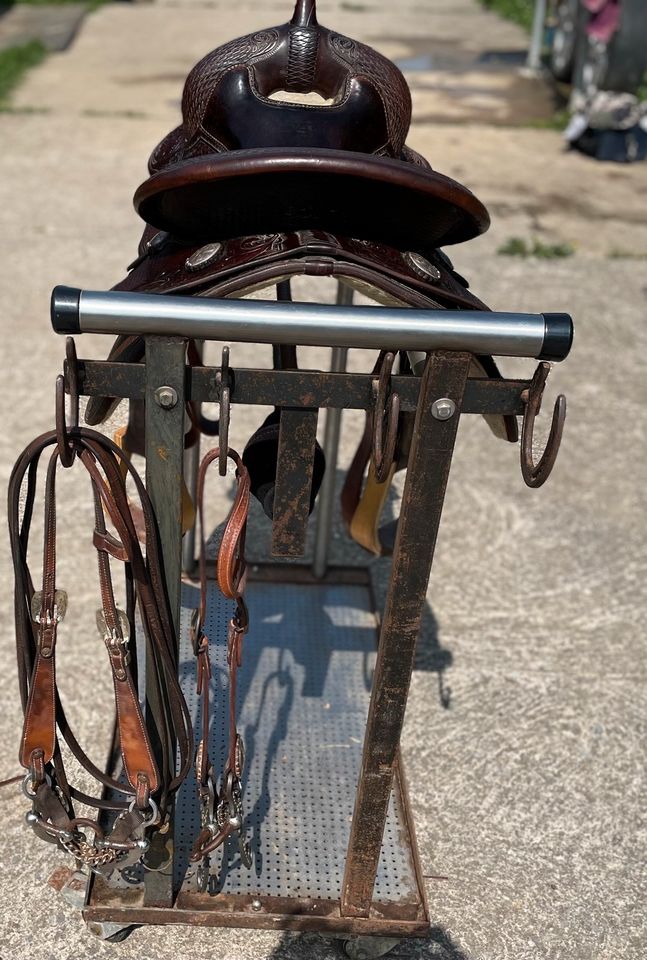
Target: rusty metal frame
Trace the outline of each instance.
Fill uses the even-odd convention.
[[[140,886],[117,890],[108,886],[103,878],[94,876],[83,913],[86,922],[112,923],[127,926],[134,924],[184,924],[209,927],[235,927],[255,929],[272,929],[373,936],[423,937],[429,934],[430,921],[423,876],[413,829],[413,820],[406,782],[398,754],[394,768],[394,786],[408,829],[402,841],[409,846],[418,890],[417,902],[395,905],[373,904],[367,918],[344,917],[340,900],[318,900],[305,898],[264,896],[260,912],[255,897],[238,895],[179,894],[172,906],[163,908],[147,906],[145,893]]]
[[[231,384],[230,403],[235,404],[315,408],[372,409],[375,401],[373,386],[375,376],[371,374],[310,371],[278,371],[230,367]],[[78,359],[79,392],[87,396],[108,396],[144,400],[147,387],[144,365]],[[523,415],[525,407],[521,394],[531,386],[531,380],[471,378],[466,383],[463,413]],[[217,402],[220,398],[216,374],[219,368],[197,366],[186,368],[186,399],[197,402]],[[415,411],[418,405],[420,382],[419,377],[394,376],[391,389],[399,394],[401,411]]]
[[[398,752],[416,647],[460,415],[471,358],[469,354],[439,352],[429,355],[421,380],[420,393],[393,557],[393,565],[381,628],[360,772],[342,890],[342,912],[345,916],[369,917],[395,763]],[[433,402],[439,398],[447,398],[455,403],[455,414],[445,421],[436,417]]]
[[[528,380],[468,379],[471,355],[438,351],[428,355],[423,377],[394,376],[391,384],[404,411],[417,411],[389,589],[382,625],[341,899],[326,901],[266,898],[260,911],[249,896],[175,894],[162,874],[142,887],[114,890],[100,876],[93,879],[84,911],[85,920],[127,925],[144,923],[279,929],[397,937],[424,936],[431,927],[406,785],[400,762],[399,744],[414,654],[460,413],[521,415],[524,410],[523,394],[529,387]],[[182,340],[149,336],[144,365],[79,360],[79,393],[90,396],[109,395],[147,401],[147,480],[159,523],[169,596],[179,623],[180,543],[183,399],[201,402],[220,399],[215,367],[187,367]],[[311,444],[317,408],[371,409],[375,403],[372,374],[240,369],[230,368],[230,402],[290,407],[297,425],[305,414],[309,429],[303,444]],[[416,904],[376,904],[372,898],[390,791],[394,788],[402,804],[419,896]],[[367,568],[331,569],[317,581],[308,567],[292,564],[260,564],[251,568],[251,578],[296,583],[354,582],[371,585]],[[179,399],[172,410],[155,407],[154,391],[162,385],[172,386]],[[433,417],[433,400],[449,397],[456,405],[456,414],[446,421]]]

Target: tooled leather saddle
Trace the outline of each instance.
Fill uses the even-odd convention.
[[[474,238],[489,227],[488,211],[466,187],[439,173],[405,143],[411,119],[411,97],[405,78],[396,66],[372,48],[318,24],[315,0],[297,0],[291,22],[235,39],[205,56],[187,76],[182,101],[183,122],[156,147],[149,160],[150,177],[135,192],[134,206],[146,223],[137,258],[115,290],[214,297],[240,297],[275,284],[285,296],[286,281],[297,275],[334,277],[381,303],[425,308],[488,309],[470,290],[441,247]],[[249,443],[245,458],[251,474],[267,457],[253,457],[254,445],[278,439],[278,411]],[[114,345],[110,359],[136,361],[143,358],[143,343],[138,337],[121,337]],[[105,419],[116,401],[96,397],[87,404],[86,421],[94,425]],[[516,420],[493,425],[498,434],[516,439]],[[295,353],[281,352],[283,365],[294,365]],[[498,374],[491,358],[483,358],[488,375]],[[264,506],[271,516],[271,496]],[[252,474],[252,492],[259,487]]]

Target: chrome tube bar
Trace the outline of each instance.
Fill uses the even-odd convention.
[[[464,351],[469,353],[561,360],[569,353],[572,340],[572,320],[567,315],[438,310],[239,300],[225,300],[117,292],[95,292],[56,287],[52,296],[52,325],[57,333],[85,333],[160,335],[212,340],[375,349]]]

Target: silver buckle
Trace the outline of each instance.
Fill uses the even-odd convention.
[[[44,623],[48,626],[55,622],[60,623],[64,618],[67,610],[68,600],[68,595],[66,591],[62,590],[55,590],[53,611],[46,611]],[[30,607],[30,611],[32,620],[40,625],[41,621],[43,591],[37,591],[32,595]]]

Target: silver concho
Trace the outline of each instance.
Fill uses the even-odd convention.
[[[437,281],[442,277],[439,269],[423,256],[415,252],[409,251],[403,254],[403,258],[409,267],[417,274],[426,280]]]
[[[201,247],[188,257],[184,265],[188,271],[193,272],[202,269],[213,262],[221,256],[224,246],[222,242],[212,242]]]

